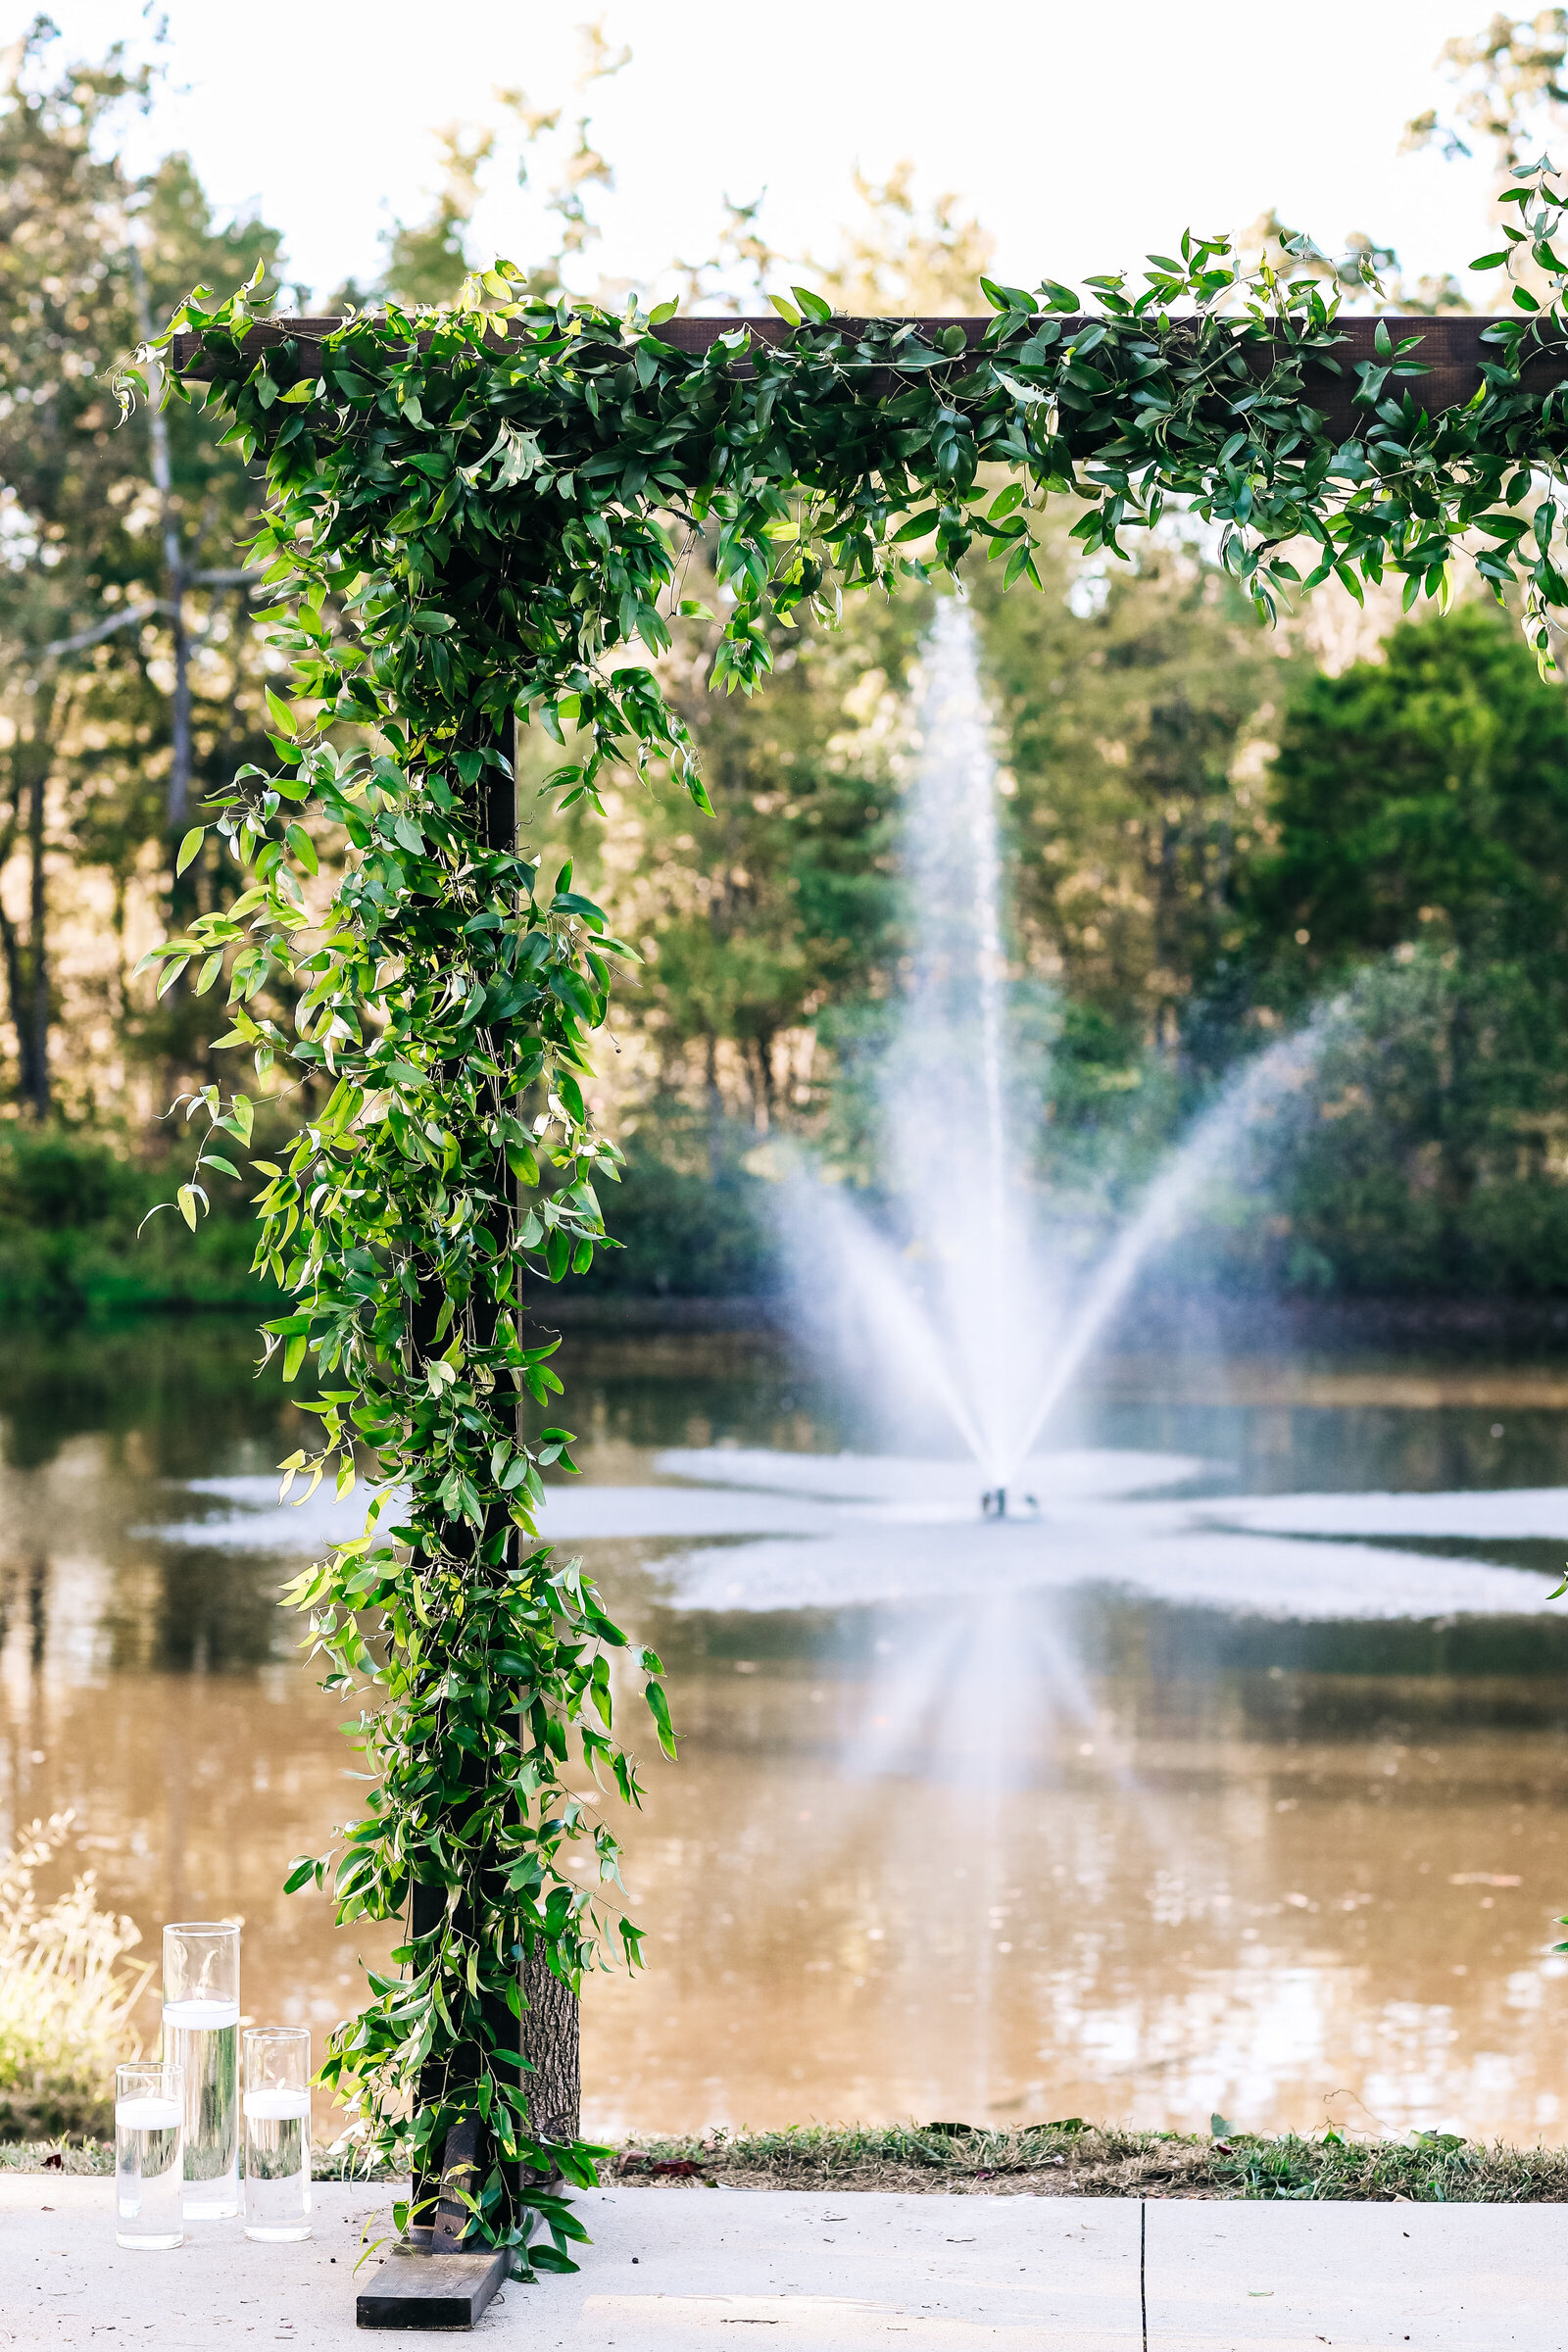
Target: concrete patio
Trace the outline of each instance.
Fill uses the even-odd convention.
[[[472,2332],[533,2352],[679,2352],[679,2347],[765,2342],[830,2352],[898,2345],[943,2352],[1034,2345],[1116,2352],[1365,2352],[1403,2344],[1424,2352],[1568,2352],[1562,2210],[1554,2206],[1289,2204],[714,2191],[683,2187],[604,2189],[580,2200],[594,2238],[578,2275],[509,2286]],[[134,2255],[114,2246],[112,2180],[40,2175],[0,2175],[0,2346],[154,2345],[200,2352],[227,2343],[343,2346],[403,2336],[356,2334],[354,2302],[361,2252],[390,2229],[390,2189],[317,2184],[316,2236],[300,2246],[251,2246],[236,2223],[207,2226],[175,2253]]]

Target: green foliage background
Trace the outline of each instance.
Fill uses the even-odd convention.
[[[139,1215],[166,1192],[180,1140],[153,1120],[180,1088],[220,1077],[211,998],[135,979],[136,953],[157,930],[232,903],[239,881],[209,842],[179,876],[171,714],[178,615],[191,699],[191,793],[266,755],[266,687],[283,674],[235,556],[257,497],[241,454],[186,410],[167,415],[171,487],[159,495],[146,415],[116,430],[101,370],[191,282],[280,270],[278,235],[258,218],[220,224],[183,157],[132,180],[116,158],[116,125],[141,89],[121,61],[70,66],[40,22],[11,58],[0,109],[10,225],[0,274],[0,397],[29,420],[12,466],[0,593],[0,923],[9,1059],[0,1122],[0,1301],[22,1306],[254,1299],[238,1220],[184,1256]],[[965,561],[1001,727],[1018,988],[1049,1098],[1042,1174],[1086,1214],[1110,1219],[1235,1057],[1358,960],[1449,937],[1443,876],[1413,905],[1360,902],[1362,859],[1412,855],[1422,810],[1459,762],[1475,775],[1449,807],[1481,845],[1532,784],[1527,684],[1518,655],[1470,670],[1465,710],[1406,726],[1396,707],[1418,683],[1391,655],[1390,695],[1319,673],[1311,616],[1264,631],[1212,535],[1175,514],[1121,540],[1125,563],[1074,541],[1070,498],[1034,526],[1041,599],[1002,599],[978,548]],[[643,958],[590,1092],[630,1154],[619,1221],[637,1248],[595,1264],[592,1288],[756,1295],[773,1280],[764,1145],[781,1131],[806,1138],[861,1183],[875,1176],[874,1057],[899,982],[896,731],[930,590],[906,577],[893,604],[850,610],[838,634],[769,622],[773,690],[755,708],[707,693],[717,625],[677,618],[655,672],[700,748],[718,818],[610,782],[607,821],[558,820],[534,793],[551,762],[523,755],[525,834],[547,861],[565,854]],[[1520,1041],[1490,1067],[1484,1114],[1464,1052],[1437,1059],[1417,1135],[1396,1061],[1370,1056],[1358,1116],[1326,1120],[1307,1161],[1271,1165],[1193,1262],[1208,1280],[1382,1289],[1560,1288],[1553,941],[1533,905],[1529,1027],[1515,980],[1479,939],[1465,946],[1467,1020]],[[862,193],[865,219],[814,279],[843,311],[970,309],[990,241],[950,197],[923,216],[903,168]],[[448,139],[430,216],[390,231],[383,277],[353,296],[451,303],[471,258],[473,206],[500,154],[494,126]],[[1280,741],[1315,724],[1324,761],[1348,755],[1376,802],[1379,761],[1330,715],[1364,691],[1410,785],[1351,846],[1281,805]],[[1474,121],[1497,137],[1544,93],[1555,40],[1516,28],[1511,47],[1456,45]],[[516,282],[544,288],[594,235],[586,198],[611,175],[584,117],[552,198],[558,246]],[[23,1121],[49,1106],[51,1166],[81,1158],[71,1213],[32,1214]],[[752,208],[738,208],[691,290],[711,301],[722,270],[781,274]],[[1373,247],[1336,268],[1298,249],[1272,216],[1250,232],[1277,265],[1364,291]],[[1384,1139],[1375,1243],[1359,1244],[1367,1190],[1348,1153],[1359,1125]],[[499,128],[527,154],[561,123],[512,94]],[[1337,951],[1279,893],[1316,906],[1345,887]],[[1522,291],[1550,292],[1529,236],[1511,252]],[[1444,1215],[1432,1212],[1431,1141],[1441,1125],[1448,1159]],[[687,584],[712,604],[711,544],[688,550]],[[346,843],[328,827],[315,841],[327,893]],[[1453,297],[1388,281],[1402,308],[1450,307]],[[625,62],[599,43],[586,60],[584,88]],[[1561,856],[1551,828],[1534,847],[1544,891]],[[273,969],[262,998],[287,1021],[291,983]],[[1499,1185],[1530,1189],[1530,1214],[1501,1216]],[[1541,476],[1518,501],[1530,522],[1551,505]],[[1277,873],[1280,824],[1290,829],[1293,879]],[[1480,1120],[1465,1177],[1454,1139]]]

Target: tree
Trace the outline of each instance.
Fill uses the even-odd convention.
[[[832,1060],[822,1038],[833,1011],[886,992],[897,954],[895,853],[898,729],[890,724],[929,610],[923,594],[855,608],[840,633],[772,624],[773,688],[764,707],[710,695],[706,685],[717,644],[718,624],[685,621],[658,674],[702,754],[717,813],[709,820],[633,785],[609,791],[604,819],[578,814],[564,834],[581,875],[645,960],[625,1003],[626,1024],[613,1081],[617,1121],[678,1169],[724,1177],[736,1151],[777,1129],[810,1129],[819,1118]],[[713,593],[706,565],[688,572],[686,586]]]
[[[57,666],[73,636],[90,637],[104,616],[100,591],[119,518],[108,494],[121,469],[105,448],[112,408],[93,379],[125,347],[127,260],[118,173],[94,154],[94,137],[106,116],[137,92],[116,56],[101,70],[75,72],[51,88],[33,89],[28,80],[52,30],[40,18],[8,57],[8,77],[0,97],[0,401],[10,421],[4,508],[7,563],[0,576],[0,614],[12,685],[6,748],[6,808],[0,820],[0,871],[24,841],[27,871],[25,913],[19,918],[0,902],[0,942],[23,1098],[41,1118],[50,1106],[48,1041],[51,1016],[45,866],[50,774],[63,688]]]
[[[962,213],[959,198],[951,191],[937,195],[923,213],[913,192],[913,165],[906,158],[879,183],[857,171],[853,182],[869,218],[845,229],[837,257],[805,265],[836,307],[852,317],[965,315],[972,309],[978,282],[990,268],[996,240],[974,216]]]
[[[1559,1174],[1568,1106],[1568,705],[1560,688],[1544,684],[1504,615],[1480,603],[1392,633],[1378,662],[1302,681],[1282,732],[1267,810],[1273,841],[1236,880],[1243,956],[1262,1004],[1291,1018],[1348,990],[1346,1012],[1331,1019],[1309,1121],[1282,1177],[1291,1211],[1323,1261],[1364,1281],[1484,1282],[1529,1288],[1568,1272]]]
[[[1450,942],[1467,956],[1507,948],[1555,958],[1568,953],[1568,706],[1560,689],[1544,684],[1504,614],[1476,603],[1387,637],[1381,661],[1304,682],[1287,719],[1271,780],[1269,814],[1275,845],[1257,855],[1236,889],[1253,954],[1298,996],[1325,985],[1349,962],[1418,940]]]
[[[835,255],[791,257],[773,245],[762,224],[765,191],[745,205],[725,199],[726,219],[712,254],[699,265],[679,264],[685,305],[740,311],[752,304],[765,305],[772,295],[803,275],[845,315],[860,317],[964,315],[972,308],[978,281],[990,266],[996,240],[975,217],[964,214],[956,193],[942,192],[923,208],[913,192],[914,166],[904,158],[880,183],[856,171],[852,184],[864,211],[844,226]]]
[[[1235,1171],[1241,1192],[1211,1239],[1222,1279],[1289,1288],[1330,1288],[1373,1294],[1476,1292],[1514,1296],[1568,1291],[1568,962],[1523,951],[1465,956],[1441,943],[1405,943],[1391,955],[1356,966],[1311,1013],[1316,1045],[1308,1082],[1249,1137]]]
[[[367,294],[355,285],[344,288],[344,298],[356,303],[388,299],[417,308],[451,303],[475,266],[470,233],[486,174],[496,163],[503,140],[499,125],[448,125],[437,134],[441,180],[426,219],[410,225],[398,220],[386,240],[387,264],[379,283]],[[587,110],[573,122],[574,143],[550,157],[554,176],[546,207],[559,223],[550,253],[538,256],[519,277],[535,293],[552,293],[560,287],[564,266],[585,254],[601,233],[588,209],[587,197],[594,187],[612,188],[613,170],[590,137],[591,116]],[[561,127],[564,108],[540,109],[518,88],[494,92],[503,124],[510,124],[518,184],[525,184]],[[614,77],[631,60],[630,48],[611,46],[598,21],[579,26],[583,60],[574,86],[585,97],[599,81]]]
[[[999,599],[982,576],[986,662],[1008,756],[1007,818],[1015,923],[1031,970],[1100,1014],[1119,1040],[1117,1054],[1178,1051],[1188,1008],[1223,948],[1233,873],[1254,844],[1261,798],[1259,774],[1294,663],[1288,639],[1268,636],[1234,582],[1178,531],[1143,542],[1133,565],[1079,565],[1065,520],[1048,536],[1042,555],[1047,593],[1027,600]]]
[[[1450,161],[1469,157],[1474,138],[1489,146],[1494,170],[1494,216],[1510,243],[1521,223],[1507,206],[1517,201],[1520,173],[1529,172],[1561,131],[1563,107],[1568,103],[1568,9],[1551,6],[1527,19],[1496,11],[1484,30],[1472,36],[1456,36],[1446,43],[1442,56],[1457,93],[1457,123],[1444,121],[1437,109],[1429,109],[1406,124],[1404,146],[1412,151],[1435,146]],[[1528,240],[1517,244],[1508,271],[1538,300],[1550,300],[1552,280],[1550,250],[1535,251]],[[1491,307],[1501,309],[1510,297],[1508,281],[1496,281]]]
[[[1546,146],[1557,109],[1568,103],[1568,9],[1550,6],[1526,19],[1495,11],[1485,30],[1472,36],[1456,36],[1446,43],[1442,57],[1458,91],[1456,113],[1465,130],[1489,143],[1501,185],[1528,154]],[[1469,156],[1471,150],[1460,130],[1445,122],[1432,108],[1406,124],[1405,144],[1414,149],[1436,144],[1449,158]]]
[[[255,511],[244,464],[195,410],[121,425],[107,377],[118,360],[194,280],[276,279],[277,235],[253,220],[219,227],[185,158],[170,157],[147,179],[131,182],[116,161],[117,123],[147,90],[114,51],[101,67],[57,62],[54,29],[40,17],[8,57],[0,93],[0,403],[9,418],[0,579],[0,946],[21,1101],[41,1120],[58,1098],[50,1033],[67,1023],[66,1105],[88,1108],[94,1084],[83,1032],[126,1009],[123,944],[127,900],[152,897],[149,923],[233,891],[209,860],[172,897],[172,866],[192,789],[209,792],[247,754],[263,748],[262,655],[251,624],[249,583],[233,553]],[[74,909],[94,868],[110,879],[117,909],[107,961],[63,988],[51,955],[51,915]],[[200,1010],[182,999],[122,1024],[157,1061],[185,1065],[206,1052]]]

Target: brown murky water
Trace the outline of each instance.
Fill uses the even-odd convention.
[[[1409,1571],[1409,1604],[1367,1620],[1118,1585],[1127,1519],[1103,1522],[1099,1574],[1014,1593],[968,1628],[967,1523],[955,1534],[950,1589],[704,1608],[676,1574],[692,1544],[670,1532],[592,1534],[579,1544],[626,1618],[664,1652],[686,1742],[678,1769],[649,1760],[650,1804],[629,1830],[634,1913],[649,1932],[650,1973],[594,1984],[584,2006],[585,2125],[606,2132],[909,2116],[1014,2122],[1073,2115],[1194,2128],[1217,2109],[1250,2128],[1341,2122],[1560,2138],[1568,2090],[1568,1965],[1547,1952],[1568,1900],[1568,1603],[1546,1605],[1568,1517],[1568,1371],[1412,1362],[1295,1365],[1283,1359],[1169,1371],[1128,1359],[1103,1365],[1063,1442],[1203,1457],[1191,1492],[1224,1496],[1538,1494],[1527,1535],[1390,1535],[1377,1557]],[[234,1539],[231,1499],[183,1483],[258,1476],[296,1442],[275,1393],[250,1381],[248,1334],[215,1323],[0,1341],[0,1828],[68,1806],[107,1900],[136,1917],[152,1951],[164,1918],[242,1914],[247,2015],[326,2026],[351,2004],[365,1939],[339,1936],[321,1900],[277,1891],[290,1856],[319,1844],[355,1794],[334,1708],[314,1691],[275,1597],[287,1553]],[[855,1411],[769,1340],[580,1340],[567,1366],[587,1479],[626,1489],[625,1514],[671,1482],[661,1448],[734,1444],[798,1454],[867,1444]],[[1466,1560],[1515,1571],[1507,1606],[1422,1604],[1420,1584]],[[1344,1548],[1332,1534],[1294,1539],[1305,1592]],[[718,1515],[702,1555],[746,1564],[751,1538]],[[927,1705],[933,1677],[952,1693],[945,1724]]]

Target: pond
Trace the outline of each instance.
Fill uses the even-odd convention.
[[[568,1334],[564,1365],[584,1476],[552,1498],[552,1531],[586,1558],[623,1621],[665,1656],[683,1752],[671,1768],[642,1733],[649,1801],[626,1826],[631,1912],[648,1933],[649,1973],[593,1983],[584,2009],[584,2127],[608,2133],[907,2117],[1015,2124],[1074,2115],[1166,2128],[1322,2126],[1561,2138],[1568,2088],[1568,1963],[1549,1954],[1568,1896],[1568,1603],[1548,1600],[1568,1550],[1568,1364],[1369,1353],[1103,1354],[1000,1521],[981,1519],[976,1476],[931,1453],[879,1457],[860,1400],[767,1334]],[[155,1948],[164,1918],[242,1915],[247,2015],[328,2028],[393,1938],[335,1932],[324,1900],[278,1891],[290,1857],[322,1845],[358,1792],[334,1705],[317,1693],[276,1592],[325,1530],[323,1510],[278,1514],[270,1467],[301,1436],[275,1383],[253,1379],[249,1328],[220,1320],[8,1334],[0,1343],[0,1829],[72,1807],[77,1856]]]

